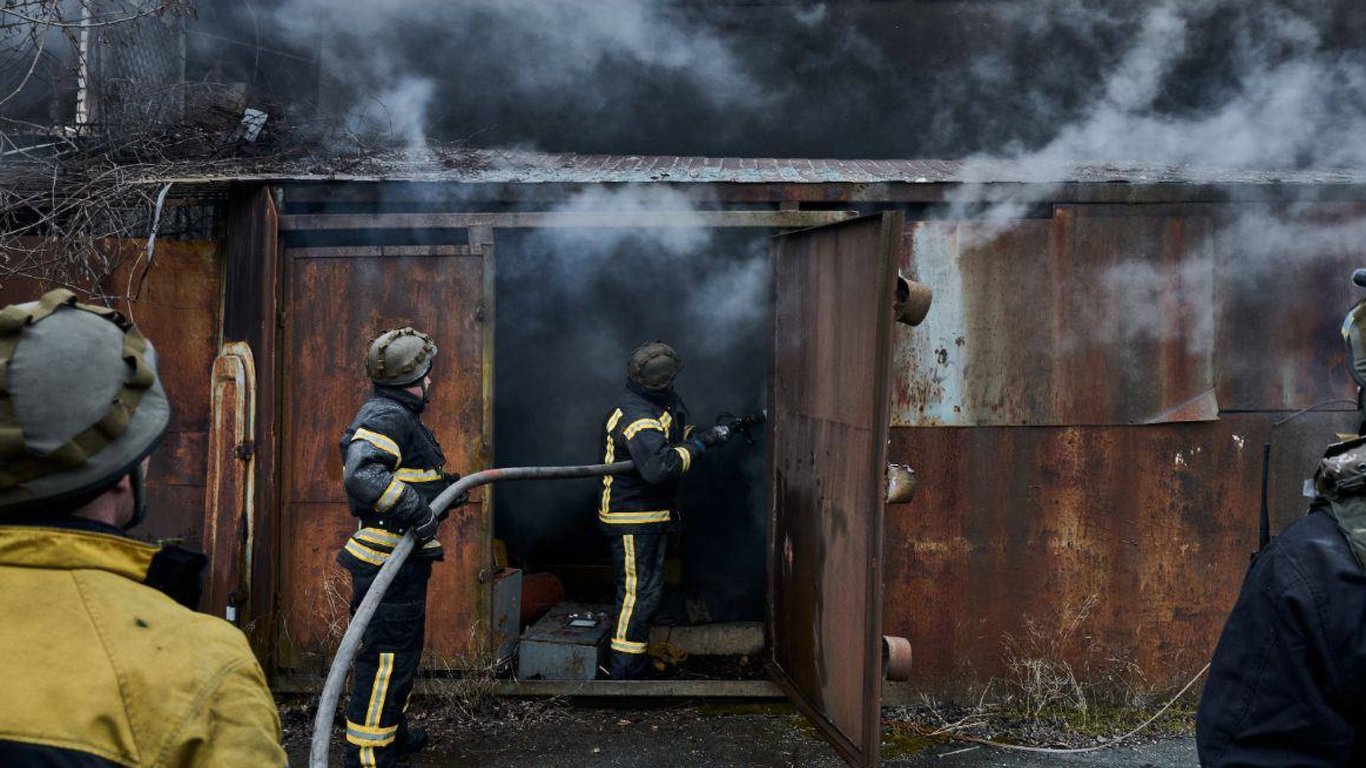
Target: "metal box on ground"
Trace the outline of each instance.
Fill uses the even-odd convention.
[[[580,604],[565,602],[560,604],[526,630],[521,639],[518,672],[518,679],[571,680],[595,680],[610,628],[611,610],[609,606]]]
[[[494,575],[492,592],[493,596],[493,642],[496,654],[496,664],[500,668],[511,662],[513,656],[517,651],[520,629],[522,582],[522,570],[513,568],[503,568]]]

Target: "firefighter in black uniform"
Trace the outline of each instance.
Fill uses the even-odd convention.
[[[1202,768],[1343,768],[1366,764],[1366,595],[1366,437],[1331,446],[1317,474],[1318,494],[1307,516],[1292,524],[1255,559],[1220,639],[1197,715],[1197,742]]]
[[[1366,766],[1366,603],[1366,438],[1358,437],[1330,446],[1316,473],[1316,496],[1307,515],[1290,526],[1255,558],[1217,646],[1197,715],[1197,745],[1202,768],[1253,768],[1291,766],[1310,768]],[[1343,330],[1352,363],[1349,369],[1360,386],[1366,382],[1366,313],[1360,303],[1348,314]]]
[[[344,469],[344,483],[351,510],[360,524],[338,555],[338,562],[352,574],[351,612],[355,612],[379,570],[406,531],[412,530],[420,544],[385,594],[366,633],[355,662],[351,697],[346,713],[347,767],[382,768],[425,746],[429,738],[421,728],[409,728],[404,714],[424,644],[426,589],[433,561],[442,559],[441,545],[435,538],[439,520],[428,505],[459,476],[444,472],[445,457],[437,440],[419,418],[429,399],[431,365],[438,348],[428,335],[408,327],[385,331],[370,344],[366,372],[374,384],[373,393],[344,432],[340,445]]]
[[[604,423],[603,438],[605,463],[630,459],[636,463],[636,473],[604,477],[598,516],[601,529],[610,537],[616,580],[616,614],[612,630],[609,675],[614,679],[634,679],[646,675],[649,628],[662,596],[667,533],[676,519],[675,499],[682,477],[688,473],[697,457],[709,447],[724,444],[730,431],[721,426],[695,431],[688,425],[685,406],[671,386],[683,363],[677,352],[662,342],[651,342],[636,349],[629,359],[627,386]]]

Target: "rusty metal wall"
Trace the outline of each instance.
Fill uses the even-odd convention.
[[[972,696],[995,678],[998,692],[1009,686],[1011,655],[1056,653],[1087,679],[1151,689],[1185,681],[1208,660],[1256,543],[1262,443],[1272,439],[1273,529],[1279,530],[1305,512],[1301,489],[1324,445],[1355,427],[1350,405],[1335,405],[1272,430],[1272,424],[1301,408],[1354,394],[1338,329],[1344,311],[1360,296],[1347,280],[1364,255],[1347,228],[1337,233],[1329,224],[1363,219],[1359,205],[1285,208],[1239,206],[1078,206],[1058,209],[1053,220],[1028,221],[965,248],[962,235],[981,223],[923,222],[908,228],[903,266],[937,290],[929,334],[903,333],[899,348],[900,391],[889,456],[920,471],[919,496],[911,505],[887,507],[885,632],[908,636],[916,646],[914,688],[938,695]],[[1144,346],[1112,349],[1101,343],[1063,344],[1058,318],[1089,317],[1092,323],[1108,322],[1085,308],[1096,301],[1136,310],[1145,296],[1161,304]],[[1283,242],[1254,221],[1295,221]],[[944,348],[945,334],[957,325],[965,342]],[[1133,280],[1105,280],[1107,268]],[[1064,627],[1086,613],[1066,640]],[[1325,229],[1301,226],[1318,218]]]
[[[894,404],[894,426],[967,426],[1125,424],[1212,419],[1217,415],[1212,354],[1215,270],[1211,219],[1197,215],[1080,215],[1074,206],[1058,208],[1052,219],[999,222],[923,221],[908,229],[905,269],[936,290],[934,307],[920,331],[902,335],[898,347],[899,379]]]
[[[131,308],[123,301],[117,307],[133,318],[158,351],[160,375],[173,406],[171,424],[160,448],[152,456],[147,483],[149,512],[148,521],[133,533],[146,540],[171,539],[198,548],[203,528],[206,453],[209,424],[209,375],[216,352],[221,288],[221,252],[213,242],[164,240],[157,243],[153,263]],[[111,249],[119,249],[109,260],[126,264],[106,280],[105,292],[121,296],[129,289],[128,272],[146,244],[132,241],[109,244]],[[0,304],[33,300],[55,286],[12,276],[0,283]],[[140,261],[135,266],[140,277],[145,263]]]
[[[337,553],[357,524],[346,505],[338,446],[339,437],[371,390],[363,369],[367,342],[384,329],[412,324],[432,334],[441,349],[433,370],[432,405],[423,418],[443,445],[448,469],[464,474],[486,465],[484,402],[485,350],[484,338],[485,260],[482,252],[463,247],[433,246],[385,251],[359,248],[286,249],[289,288],[285,296],[286,327],[284,372],[283,477],[280,541],[278,660],[282,667],[301,668],[323,661],[344,630],[350,589],[349,576],[334,562]],[[452,663],[487,631],[489,587],[485,580],[491,554],[485,489],[477,489],[468,504],[452,513],[440,532],[446,560],[434,567],[428,602],[427,646],[438,659]]]
[[[776,238],[773,259],[774,323],[774,369],[771,390],[773,490],[770,538],[770,625],[778,682],[801,703],[853,765],[873,765],[878,757],[881,630],[877,610],[881,598],[878,554],[882,532],[882,469],[885,452],[890,353],[892,274],[902,226],[901,214],[886,214]]]

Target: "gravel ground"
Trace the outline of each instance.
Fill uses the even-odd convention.
[[[433,710],[423,712],[415,705],[412,719],[438,738],[432,748],[408,760],[416,768],[634,768],[732,768],[840,768],[845,764],[833,749],[787,705],[643,704],[605,706],[532,703],[515,703],[473,723],[457,723]],[[882,764],[888,768],[988,768],[1031,768],[1047,766],[1112,766],[1116,768],[1183,768],[1197,765],[1193,738],[1179,736],[1092,753],[1069,755],[1019,753],[961,743],[939,743],[893,738],[884,739]],[[304,705],[283,705],[286,724],[286,744],[293,766],[306,766],[309,713]],[[340,738],[333,744],[333,765],[340,766]]]

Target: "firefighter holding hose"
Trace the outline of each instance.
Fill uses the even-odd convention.
[[[439,442],[420,419],[431,394],[431,368],[438,347],[429,336],[410,327],[387,330],[370,343],[365,370],[373,384],[373,392],[343,434],[340,446],[344,469],[343,479],[352,514],[359,518],[359,528],[344,544],[337,561],[352,574],[351,612],[355,612],[375,577],[405,532],[412,530],[419,544],[413,556],[403,562],[400,572],[384,596],[363,637],[354,667],[351,699],[346,711],[347,768],[383,768],[426,746],[429,738],[423,729],[408,726],[404,713],[424,646],[426,592],[433,562],[442,559],[442,548],[435,535],[441,518],[428,505],[460,476],[445,472],[445,458]]]
[[[669,528],[676,519],[675,500],[681,481],[704,450],[726,443],[732,431],[721,425],[698,431],[688,425],[686,407],[673,389],[673,381],[682,367],[681,357],[666,343],[658,341],[639,346],[628,359],[626,387],[603,425],[604,463],[634,459],[636,472],[604,477],[598,514],[600,527],[611,541],[616,583],[616,613],[611,637],[609,674],[612,679],[639,679],[648,673],[648,637],[652,619],[660,604],[664,583],[664,563]]]

